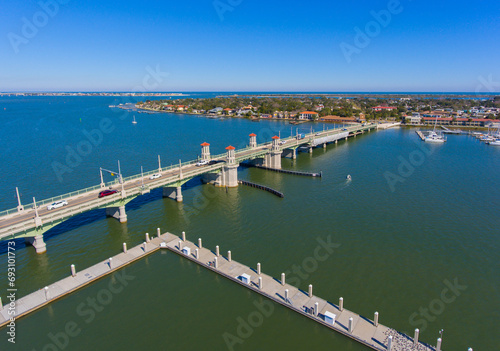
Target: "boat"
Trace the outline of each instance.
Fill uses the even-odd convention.
[[[447,140],[446,139],[442,134],[439,134],[435,131],[437,123],[437,115],[433,131],[428,134],[424,139],[425,142],[439,143],[443,143]]]
[[[352,179],[351,175],[347,175],[346,180],[351,181],[349,180],[353,180]]]
[[[132,122],[133,124],[137,124],[137,121],[135,120],[135,116],[133,116],[133,121]]]
[[[496,140],[488,142],[489,145],[496,146],[500,146],[500,139],[496,139]]]

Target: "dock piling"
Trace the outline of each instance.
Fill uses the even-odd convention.
[[[377,327],[378,325],[379,314],[380,313],[376,312],[374,314],[374,326]]]
[[[216,256],[219,257],[220,256],[219,247],[217,244],[216,249]]]
[[[340,297],[339,300],[339,311],[343,311],[343,297]]]
[[[214,267],[217,268],[218,268],[218,258],[216,257],[214,257]]]
[[[261,264],[259,263],[257,263],[257,274],[260,275],[261,273]]]
[[[419,339],[419,329],[417,328],[415,329],[414,338],[414,344],[415,346],[418,345]]]
[[[287,302],[288,304],[289,296],[288,298],[289,290],[287,289],[285,289],[285,302]]]
[[[309,284],[308,295],[310,298],[311,298],[313,294],[312,295],[312,291],[313,287],[312,284]]]
[[[285,283],[285,273],[281,273],[281,283],[284,287]]]
[[[124,241],[123,246],[123,252],[126,253],[127,253],[127,245]]]
[[[178,247],[179,251],[182,251],[182,241],[179,240],[178,243]]]
[[[392,341],[393,337],[391,336],[389,336],[388,339],[387,351],[391,351],[392,347]]]
[[[112,258],[109,258],[108,260],[109,268],[112,269]]]
[[[186,234],[183,230],[182,235],[182,241],[184,241],[185,243],[186,239]]]
[[[349,323],[348,327],[349,333],[351,333],[352,335],[353,329],[353,317],[350,317],[349,319]]]
[[[263,286],[262,281],[262,277],[259,277],[258,280],[258,286],[261,291]]]
[[[146,247],[147,243],[145,242],[143,242],[143,249],[145,253],[146,251]]]
[[[157,228],[157,233],[158,237],[161,237],[161,233],[160,228]]]
[[[319,311],[319,304],[317,301],[314,306],[314,314],[317,318]]]
[[[3,308],[2,300],[0,296],[0,310],[4,309]]]
[[[231,262],[232,261],[231,252],[232,251],[228,251],[228,261]]]
[[[149,233],[146,233],[145,235],[145,239],[148,244],[150,241]]]
[[[200,237],[198,240],[198,246],[201,250],[202,246],[202,240]]]
[[[436,351],[441,351],[441,349],[442,339],[440,338],[437,339]]]
[[[76,269],[74,264],[72,264],[71,267],[71,274],[74,278],[76,275]]]
[[[199,248],[195,249],[195,258],[198,259],[199,259],[199,249],[197,249]]]
[[[47,285],[44,289],[45,293],[45,297],[47,301],[49,298],[49,289]]]

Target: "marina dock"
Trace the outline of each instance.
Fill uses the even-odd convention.
[[[423,131],[417,130],[416,132],[417,134],[421,139],[423,142],[425,139],[425,137],[423,133],[421,132]]]
[[[439,338],[437,348],[418,341],[418,329],[413,338],[388,327],[378,323],[378,313],[374,314],[373,320],[359,315],[342,307],[344,299],[340,298],[337,304],[313,295],[313,286],[310,284],[307,292],[286,283],[286,276],[282,274],[281,279],[277,279],[262,272],[260,262],[254,269],[233,260],[229,250],[224,257],[219,251],[218,245],[213,251],[202,246],[202,240],[198,238],[198,244],[187,241],[184,231],[181,237],[169,233],[161,234],[158,228],[158,236],[150,241],[148,233],[144,243],[129,250],[124,243],[123,252],[82,271],[76,272],[73,267],[70,276],[20,299],[16,301],[16,319],[35,311],[54,301],[63,297],[160,249],[167,249],[257,293],[302,315],[322,325],[346,336],[374,350],[404,351],[408,350],[417,351],[441,351]],[[6,305],[0,311],[0,327],[9,323]]]

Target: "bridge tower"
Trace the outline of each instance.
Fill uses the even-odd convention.
[[[264,166],[270,168],[277,169],[281,169],[281,161],[282,149],[281,151],[279,140],[281,139],[277,136],[274,136],[273,138],[271,150],[268,154],[265,155],[264,162]]]
[[[237,167],[240,165],[236,163],[235,152],[235,147],[231,146],[226,147],[227,152],[226,163],[222,169],[221,180],[220,185],[227,187],[238,187]]]
[[[210,150],[209,148],[210,144],[206,142],[205,142],[201,144],[202,148],[201,155],[201,159],[203,160],[210,161]]]
[[[252,148],[253,148],[257,147],[256,134],[253,133],[249,135],[250,139],[249,147]]]

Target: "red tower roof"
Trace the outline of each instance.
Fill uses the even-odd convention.
[[[206,142],[205,142],[200,145],[202,146],[209,146],[210,144]]]
[[[254,137],[257,136],[257,135],[253,133],[248,136]]]
[[[277,136],[274,136],[271,138],[276,140],[277,139],[281,139]]]
[[[225,150],[235,150],[235,147],[231,146],[229,146],[225,148],[227,149]]]

